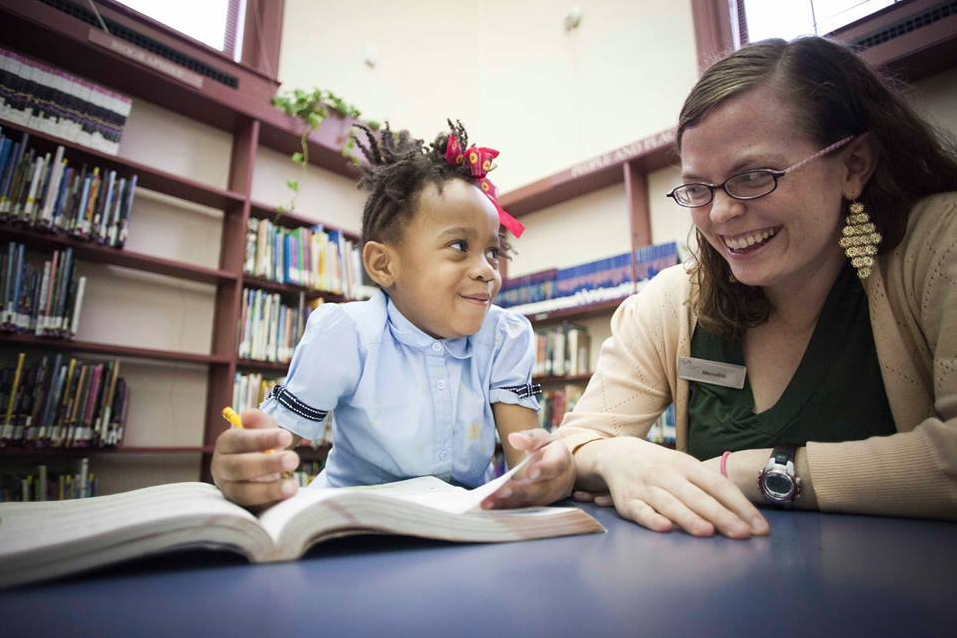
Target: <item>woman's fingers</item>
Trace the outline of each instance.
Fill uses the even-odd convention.
[[[693,473],[688,477],[694,485],[703,490],[713,497],[715,505],[710,505],[712,513],[717,511],[714,506],[720,507],[723,511],[720,515],[725,523],[730,524],[730,520],[725,513],[730,514],[749,528],[750,535],[765,535],[769,533],[769,526],[767,522],[758,510],[730,480],[702,466],[701,470]]]
[[[696,513],[690,504],[677,497],[668,490],[657,487],[650,487],[641,498],[658,513],[692,536],[710,536],[714,534],[716,528],[713,524]]]
[[[668,532],[672,530],[672,522],[667,517],[663,516],[644,501],[640,499],[630,499],[623,502],[622,506],[617,508],[618,513],[624,518],[632,520],[641,525],[654,531],[663,532]],[[611,498],[607,497],[610,505]],[[598,497],[594,500],[598,503]]]

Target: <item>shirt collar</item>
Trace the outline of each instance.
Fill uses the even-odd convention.
[[[416,326],[403,315],[396,307],[389,296],[385,295],[387,302],[387,312],[389,329],[394,339],[406,346],[418,349],[430,348],[437,343],[441,345],[446,352],[454,358],[465,359],[472,356],[471,336],[452,339],[436,339],[427,334]]]

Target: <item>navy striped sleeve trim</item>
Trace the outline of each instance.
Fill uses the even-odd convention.
[[[534,383],[529,383],[529,384],[499,388],[501,389],[513,392],[521,398],[527,398],[536,395],[541,395],[542,392],[540,384]]]
[[[272,388],[267,398],[274,398],[284,407],[305,419],[313,421],[320,422],[324,420],[329,412],[314,408],[303,402],[281,385],[277,385]]]

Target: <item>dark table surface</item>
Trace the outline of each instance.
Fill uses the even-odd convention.
[[[722,538],[696,539],[680,533],[657,534],[620,519],[613,510],[584,506],[607,527],[608,533],[507,544],[453,544],[394,537],[363,537],[334,540],[317,547],[299,562],[253,566],[224,553],[192,552],[143,560],[75,577],[0,592],[0,636],[20,636],[476,636],[728,636],[957,636],[957,525],[951,523],[802,512],[766,511],[773,530],[769,537],[736,542]]]

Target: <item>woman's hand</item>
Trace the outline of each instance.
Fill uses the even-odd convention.
[[[523,507],[537,505],[546,505],[569,496],[575,479],[574,463],[566,445],[550,433],[541,428],[510,433],[507,441],[515,448],[524,452],[532,457],[527,466],[518,472],[515,477],[482,502],[483,509],[494,509]]]
[[[211,465],[213,480],[228,500],[247,507],[261,507],[284,499],[296,493],[298,486],[295,480],[283,477],[283,473],[293,470],[300,464],[296,452],[285,450],[294,443],[293,434],[279,427],[275,420],[256,408],[242,413],[243,428],[232,428],[222,432],[216,440]]]
[[[731,538],[747,538],[753,535],[766,535],[769,530],[768,524],[755,507],[729,479],[690,456],[634,437],[617,437],[590,443],[580,448],[576,456],[580,467],[593,469],[595,474],[602,479],[619,514],[652,530],[666,532],[677,526],[693,536],[709,536],[717,532]],[[602,496],[595,496],[596,504],[608,503]],[[587,498],[586,494],[575,494],[580,498]]]

